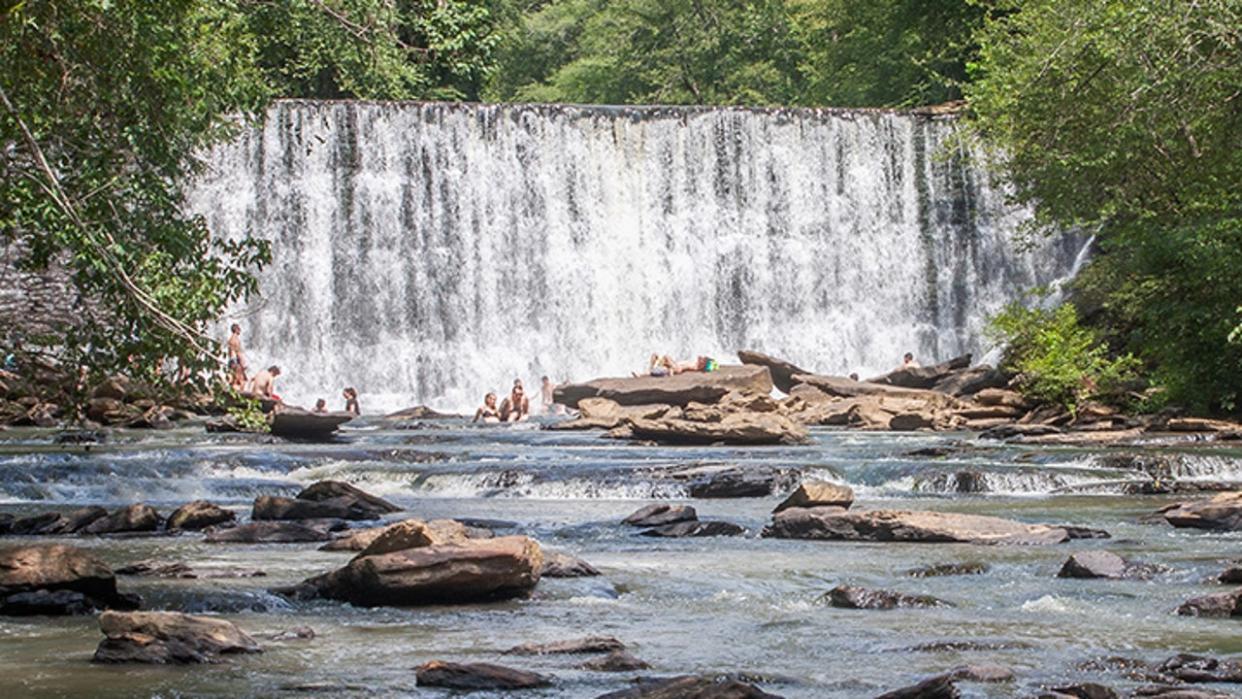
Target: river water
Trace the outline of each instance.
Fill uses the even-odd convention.
[[[0,434],[0,511],[23,513],[90,503],[110,506],[145,500],[163,511],[202,496],[246,514],[256,494],[290,493],[320,478],[344,479],[407,508],[401,516],[505,519],[549,548],[580,556],[603,571],[595,578],[543,579],[531,598],[494,604],[366,610],[335,602],[290,602],[265,591],[344,564],[351,553],[319,552],[314,544],[260,545],[204,544],[199,536],[71,539],[116,566],[151,558],[218,570],[262,569],[266,577],[178,580],[121,577],[121,588],[142,594],[149,608],[221,614],[260,639],[266,652],[215,666],[179,668],[92,665],[88,660],[101,637],[94,617],[0,619],[0,668],[12,696],[428,696],[445,696],[437,690],[416,689],[413,668],[428,660],[493,661],[556,675],[555,688],[521,693],[533,697],[591,697],[625,687],[635,673],[600,673],[576,669],[583,656],[502,657],[511,645],[599,635],[616,636],[654,667],[648,674],[743,673],[786,698],[868,697],[966,662],[996,662],[1015,669],[1017,681],[998,685],[962,684],[966,696],[1021,696],[1047,684],[1096,678],[1121,688],[1136,681],[1078,667],[1086,661],[1115,654],[1157,662],[1177,652],[1242,654],[1236,621],[1179,617],[1172,611],[1186,598],[1220,589],[1209,580],[1240,552],[1241,535],[1180,530],[1139,521],[1169,498],[1118,495],[1112,483],[1133,475],[1108,469],[1093,450],[984,444],[963,435],[863,433],[815,429],[807,446],[754,448],[655,448],[608,441],[593,433],[550,432],[533,425],[475,428],[456,418],[403,429],[365,418],[333,444],[310,445],[242,435],[205,435],[197,425],[166,432],[118,432],[89,451],[52,445],[50,432],[14,429]],[[1104,528],[1111,540],[1078,540],[1055,548],[841,543],[761,539],[757,535],[780,497],[691,501],[681,484],[660,477],[660,467],[693,462],[767,466],[842,480],[856,489],[856,507],[937,509]],[[657,498],[692,502],[702,518],[735,521],[749,531],[737,538],[651,539],[618,522],[633,510]],[[1055,574],[1069,553],[1098,547],[1170,568],[1148,582],[1059,580]],[[825,591],[840,583],[935,595],[953,607],[883,611],[836,610],[818,601]],[[1185,477],[1242,481],[1242,452],[1186,442],[1147,450],[1178,455]],[[984,574],[918,579],[904,574],[913,567],[946,562],[986,562]],[[987,493],[958,494],[954,474],[970,470]],[[275,641],[265,637],[300,625],[314,628],[315,639]],[[955,450],[940,459],[910,453],[938,445]],[[1067,488],[1089,489],[1093,494],[1056,494]]]

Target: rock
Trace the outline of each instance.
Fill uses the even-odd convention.
[[[775,468],[759,466],[707,466],[682,470],[678,475],[693,479],[689,487],[689,495],[694,498],[709,499],[765,497],[771,495],[776,487],[788,477],[787,473]]]
[[[86,413],[87,417],[96,422],[108,425],[126,423],[141,418],[142,411],[126,404],[119,399],[111,398],[92,398],[87,402]]]
[[[1242,616],[1242,587],[1234,590],[1197,597],[1188,600],[1177,608],[1177,614],[1185,616],[1220,617],[1233,617]]]
[[[610,399],[593,397],[581,399],[578,405],[580,417],[576,419],[554,423],[548,429],[563,430],[600,429],[613,429],[633,419],[658,419],[669,415],[674,408],[666,404],[642,405],[622,405]]]
[[[44,589],[12,594],[0,599],[0,615],[13,616],[57,616],[80,615],[92,613],[95,609],[94,603],[82,593],[69,590],[48,591]]]
[[[252,512],[252,520],[282,520],[330,518],[352,520],[368,520],[381,518],[384,514],[400,510],[389,503],[352,488],[346,484],[334,482],[326,482],[353,489],[363,497],[348,492],[332,497],[322,497],[329,489],[313,493],[314,497],[304,497],[310,487],[295,498],[263,495],[255,499]]]
[[[625,650],[625,645],[616,638],[595,636],[563,641],[539,644],[531,643],[519,645],[504,652],[507,654],[536,655],[565,654],[608,653]]]
[[[1242,583],[1242,564],[1233,564],[1218,576],[1218,581],[1223,583],[1232,584]]]
[[[425,663],[416,669],[417,685],[421,687],[439,687],[463,690],[511,690],[540,688],[551,686],[554,678],[548,676],[487,663],[458,664],[435,660]]]
[[[1006,421],[995,423],[999,425],[1020,417],[1024,413],[1021,409],[1008,406],[982,406],[962,408],[956,411],[957,415],[969,421],[979,421],[1000,419]]]
[[[1053,425],[1043,424],[1003,424],[988,429],[979,435],[981,439],[990,439],[1003,440],[1018,437],[1026,437],[1052,435],[1058,435],[1062,433],[1061,429]]]
[[[106,516],[95,520],[80,531],[85,534],[102,534],[126,532],[151,531],[157,530],[162,523],[162,519],[154,508],[144,504],[135,504],[117,510]]]
[[[1117,555],[1107,551],[1085,551],[1073,554],[1067,559],[1058,573],[1056,577],[1088,579],[1096,578],[1119,579],[1148,579],[1159,569],[1154,566],[1130,562]]]
[[[817,508],[792,508],[776,514],[771,525],[764,530],[762,536],[776,538],[866,541],[895,541],[929,543],[1023,544],[1034,545],[1063,543],[1071,538],[1064,528],[1045,525],[1031,525],[988,516],[926,511],[877,510],[860,512],[821,507]]]
[[[16,520],[9,525],[9,533],[16,535],[60,535],[77,533],[96,521],[106,516],[107,512],[103,507],[90,506],[64,513],[49,512]]]
[[[92,394],[92,398],[106,399],[111,399],[119,401],[124,401],[128,394],[130,389],[130,382],[128,378],[122,375],[117,375],[106,379],[93,390]]]
[[[1021,410],[1029,410],[1032,406],[1030,402],[1018,392],[1000,388],[990,388],[977,391],[973,397],[974,402],[983,406],[1000,406],[1009,407]]]
[[[115,574],[120,575],[131,575],[149,577],[194,579],[199,576],[187,565],[181,562],[165,563],[147,560],[135,563],[116,569]]]
[[[364,550],[358,554],[358,558],[379,555],[407,549],[464,542],[468,539],[465,526],[454,520],[435,520],[428,522],[415,519],[410,519],[386,527]]]
[[[1242,429],[1242,424],[1221,420],[1187,417],[1170,418],[1161,425],[1164,430],[1172,432],[1236,432]]]
[[[781,697],[764,692],[754,685],[745,683],[738,680],[705,676],[685,676],[641,682],[637,687],[601,695],[596,699],[782,699]]]
[[[194,530],[200,530],[212,526],[235,521],[236,515],[233,511],[225,509],[205,500],[195,500],[176,509],[170,516],[167,522],[167,529]]]
[[[662,444],[713,444],[717,443],[747,445],[799,444],[807,442],[808,434],[804,427],[777,413],[732,413],[724,415],[718,422],[699,422],[682,419],[633,420],[628,423],[634,438],[651,440]]]
[[[1122,699],[1118,693],[1110,688],[1096,683],[1085,682],[1055,687],[1049,690],[1055,694],[1080,699]]]
[[[344,567],[304,582],[307,591],[299,593],[347,601],[360,606],[414,606],[437,603],[460,603],[514,597],[528,593],[538,581],[542,567],[542,554],[537,542],[523,536],[509,536],[483,540],[469,540],[458,543],[401,550],[379,555],[357,557]]]
[[[333,438],[339,426],[352,420],[354,416],[350,413],[344,412],[316,413],[285,405],[272,414],[270,430],[271,434],[285,438],[305,440],[324,440]]]
[[[840,507],[847,509],[853,504],[854,494],[849,486],[821,480],[804,480],[798,488],[776,507],[774,512],[779,512],[792,508],[810,508],[824,506]]]
[[[570,384],[557,387],[554,393],[555,402],[575,409],[582,399],[593,397],[610,399],[621,405],[642,405],[665,404],[684,407],[692,402],[715,403],[732,391],[762,395],[770,394],[773,387],[771,376],[766,367],[748,366],[720,366],[715,372],[689,372],[667,377],[604,378],[581,384]]]
[[[1179,654],[1168,659],[1158,668],[1161,673],[1188,683],[1242,683],[1242,661],[1232,660],[1223,661],[1216,658],[1187,654]]]
[[[368,493],[343,481],[326,480],[316,482],[305,488],[296,495],[296,499],[320,502],[327,501],[337,501],[342,498],[347,499],[357,507],[367,509],[379,515],[401,512],[402,508],[388,501]]]
[[[223,661],[223,655],[261,652],[261,648],[253,639],[231,622],[221,619],[195,616],[174,612],[141,612],[121,613],[108,611],[100,615],[100,626],[106,638],[99,644],[92,662],[103,663],[140,663],[163,664],[212,663]]]
[[[854,586],[841,585],[824,594],[824,600],[831,606],[839,608],[870,610],[886,610],[900,608],[917,608],[953,606],[948,603],[931,596],[923,595],[910,595],[894,591],[873,589]]]
[[[1004,388],[1008,383],[1010,377],[1004,372],[998,370],[986,364],[954,371],[934,384],[930,389],[959,397],[974,394],[986,389]]]
[[[916,367],[903,367],[882,376],[871,379],[868,382],[918,389],[929,389],[955,372],[969,367],[972,359],[972,355],[966,354],[935,365]]]
[[[697,513],[692,506],[663,503],[655,503],[639,509],[624,519],[623,523],[628,525],[642,527],[653,527],[680,522],[697,520]]]
[[[1168,523],[1175,527],[1233,531],[1242,529],[1242,491],[1234,491],[1220,494],[1210,499],[1177,504],[1165,509],[1161,512]]]
[[[985,573],[991,568],[988,564],[979,562],[968,562],[964,563],[952,563],[936,564],[907,570],[905,575],[918,578],[950,576],[959,575],[977,575]]]
[[[359,552],[365,549],[383,532],[389,527],[380,526],[354,530],[346,535],[328,542],[319,548],[320,551],[350,551]]]
[[[313,527],[303,523],[287,521],[265,521],[251,523],[209,532],[203,540],[209,543],[289,543],[329,541],[334,537],[322,528]]]
[[[299,640],[311,640],[315,639],[317,635],[313,628],[306,626],[298,626],[265,636],[271,640],[281,642]]]
[[[26,593],[44,593],[51,595],[64,591],[81,594],[84,609],[109,608],[131,609],[137,606],[136,598],[118,593],[115,578],[110,568],[95,556],[75,547],[54,544],[15,547],[0,549],[0,599],[0,611],[10,603],[9,598]],[[35,606],[49,607],[70,604],[76,609],[77,600],[61,595],[40,597],[23,596],[12,601],[18,610]]]
[[[579,669],[601,672],[627,672],[651,668],[651,665],[623,650],[618,650],[601,657],[589,660],[579,665]]]
[[[1138,698],[1173,699],[1235,699],[1235,695],[1219,692],[1195,688],[1188,688],[1180,686],[1158,685],[1149,685],[1135,689],[1131,696]]]
[[[930,413],[908,412],[895,415],[889,420],[889,429],[895,431],[913,431],[924,430],[933,428],[935,421],[934,416]]]
[[[787,361],[780,359],[756,351],[740,350],[737,354],[741,362],[746,365],[764,366],[768,369],[774,386],[782,392],[788,394],[798,382],[793,378],[798,375],[811,373]]]
[[[944,673],[954,680],[959,681],[986,683],[992,683],[1012,681],[1016,675],[1009,667],[988,663],[978,663],[959,666]]]
[[[440,419],[454,417],[453,415],[439,412],[424,405],[420,405],[389,413],[383,417],[387,420],[393,420],[398,421],[405,420],[428,419]]]
[[[950,674],[940,674],[932,677],[910,686],[897,689],[880,695],[875,699],[957,699],[961,696]]]
[[[600,571],[582,559],[567,554],[545,550],[543,568],[541,572],[541,577],[554,578],[592,577],[601,575]]]
[[[689,521],[664,525],[640,532],[641,536],[668,538],[732,536],[743,534],[746,529],[733,523],[717,521]]]

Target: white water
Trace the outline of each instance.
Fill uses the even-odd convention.
[[[251,233],[273,241],[276,261],[262,276],[262,300],[234,314],[243,324],[253,367],[279,362],[284,371],[279,388],[289,401],[307,404],[322,396],[337,404],[341,386],[357,385],[368,412],[418,403],[463,410],[520,376],[534,389],[541,374],[575,380],[639,370],[649,353],[708,354],[730,361],[739,347],[762,349],[823,372],[872,374],[892,368],[907,349],[926,361],[984,349],[980,334],[986,316],[1035,285],[1049,284],[1069,273],[1082,242],[1072,236],[1023,249],[1014,235],[1029,213],[1008,206],[985,172],[969,163],[954,122],[898,113],[838,111],[284,102],[273,106],[263,127],[209,153],[209,168],[188,199],[220,236]]]

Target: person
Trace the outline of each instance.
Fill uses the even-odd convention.
[[[230,386],[237,390],[242,390],[247,381],[245,360],[240,337],[241,329],[239,324],[234,323],[231,327],[231,334],[226,344],[227,352],[227,362]]]
[[[691,372],[715,372],[718,368],[718,363],[712,358],[704,356],[699,356],[693,362],[675,363],[671,373],[675,374],[679,374]]]
[[[541,405],[543,414],[552,414],[555,401],[554,394],[556,386],[547,375],[541,376]]]
[[[496,407],[496,393],[489,392],[485,395],[483,403],[476,411],[472,422],[477,422],[482,421],[486,423],[496,423],[500,421],[500,415]]]
[[[849,375],[849,379],[856,382],[860,380],[859,375],[860,374],[854,373],[850,373]]]
[[[499,410],[501,422],[518,422],[523,421],[529,417],[530,409],[529,400],[524,393],[524,389],[521,379],[515,379],[511,394],[502,401]]]
[[[314,412],[318,414],[325,414],[328,412],[327,407],[326,400],[321,398],[317,400],[314,408]]]
[[[916,361],[914,356],[911,352],[907,352],[903,358],[902,369],[911,369],[920,368],[921,365]]]
[[[266,369],[258,372],[251,378],[248,387],[249,392],[256,394],[260,397],[269,399],[280,402],[279,396],[274,393],[274,382],[276,378],[282,374],[279,366],[273,365]]]
[[[343,396],[345,400],[345,412],[355,416],[360,416],[360,408],[358,400],[358,393],[354,387],[346,387],[343,391]]]

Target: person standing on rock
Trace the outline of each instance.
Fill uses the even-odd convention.
[[[551,414],[554,409],[554,392],[556,387],[547,375],[541,377],[541,404],[543,414]]]
[[[358,400],[358,394],[355,388],[351,387],[346,387],[343,391],[343,396],[345,400],[345,412],[355,416],[360,416],[360,408]]]
[[[240,335],[241,329],[239,324],[234,323],[231,327],[231,334],[226,344],[227,352],[227,363],[230,386],[236,390],[242,390],[247,383],[246,368]]]
[[[501,422],[518,422],[526,420],[529,416],[530,410],[529,400],[524,393],[524,389],[521,379],[515,379],[511,394],[502,401],[499,411]]]

